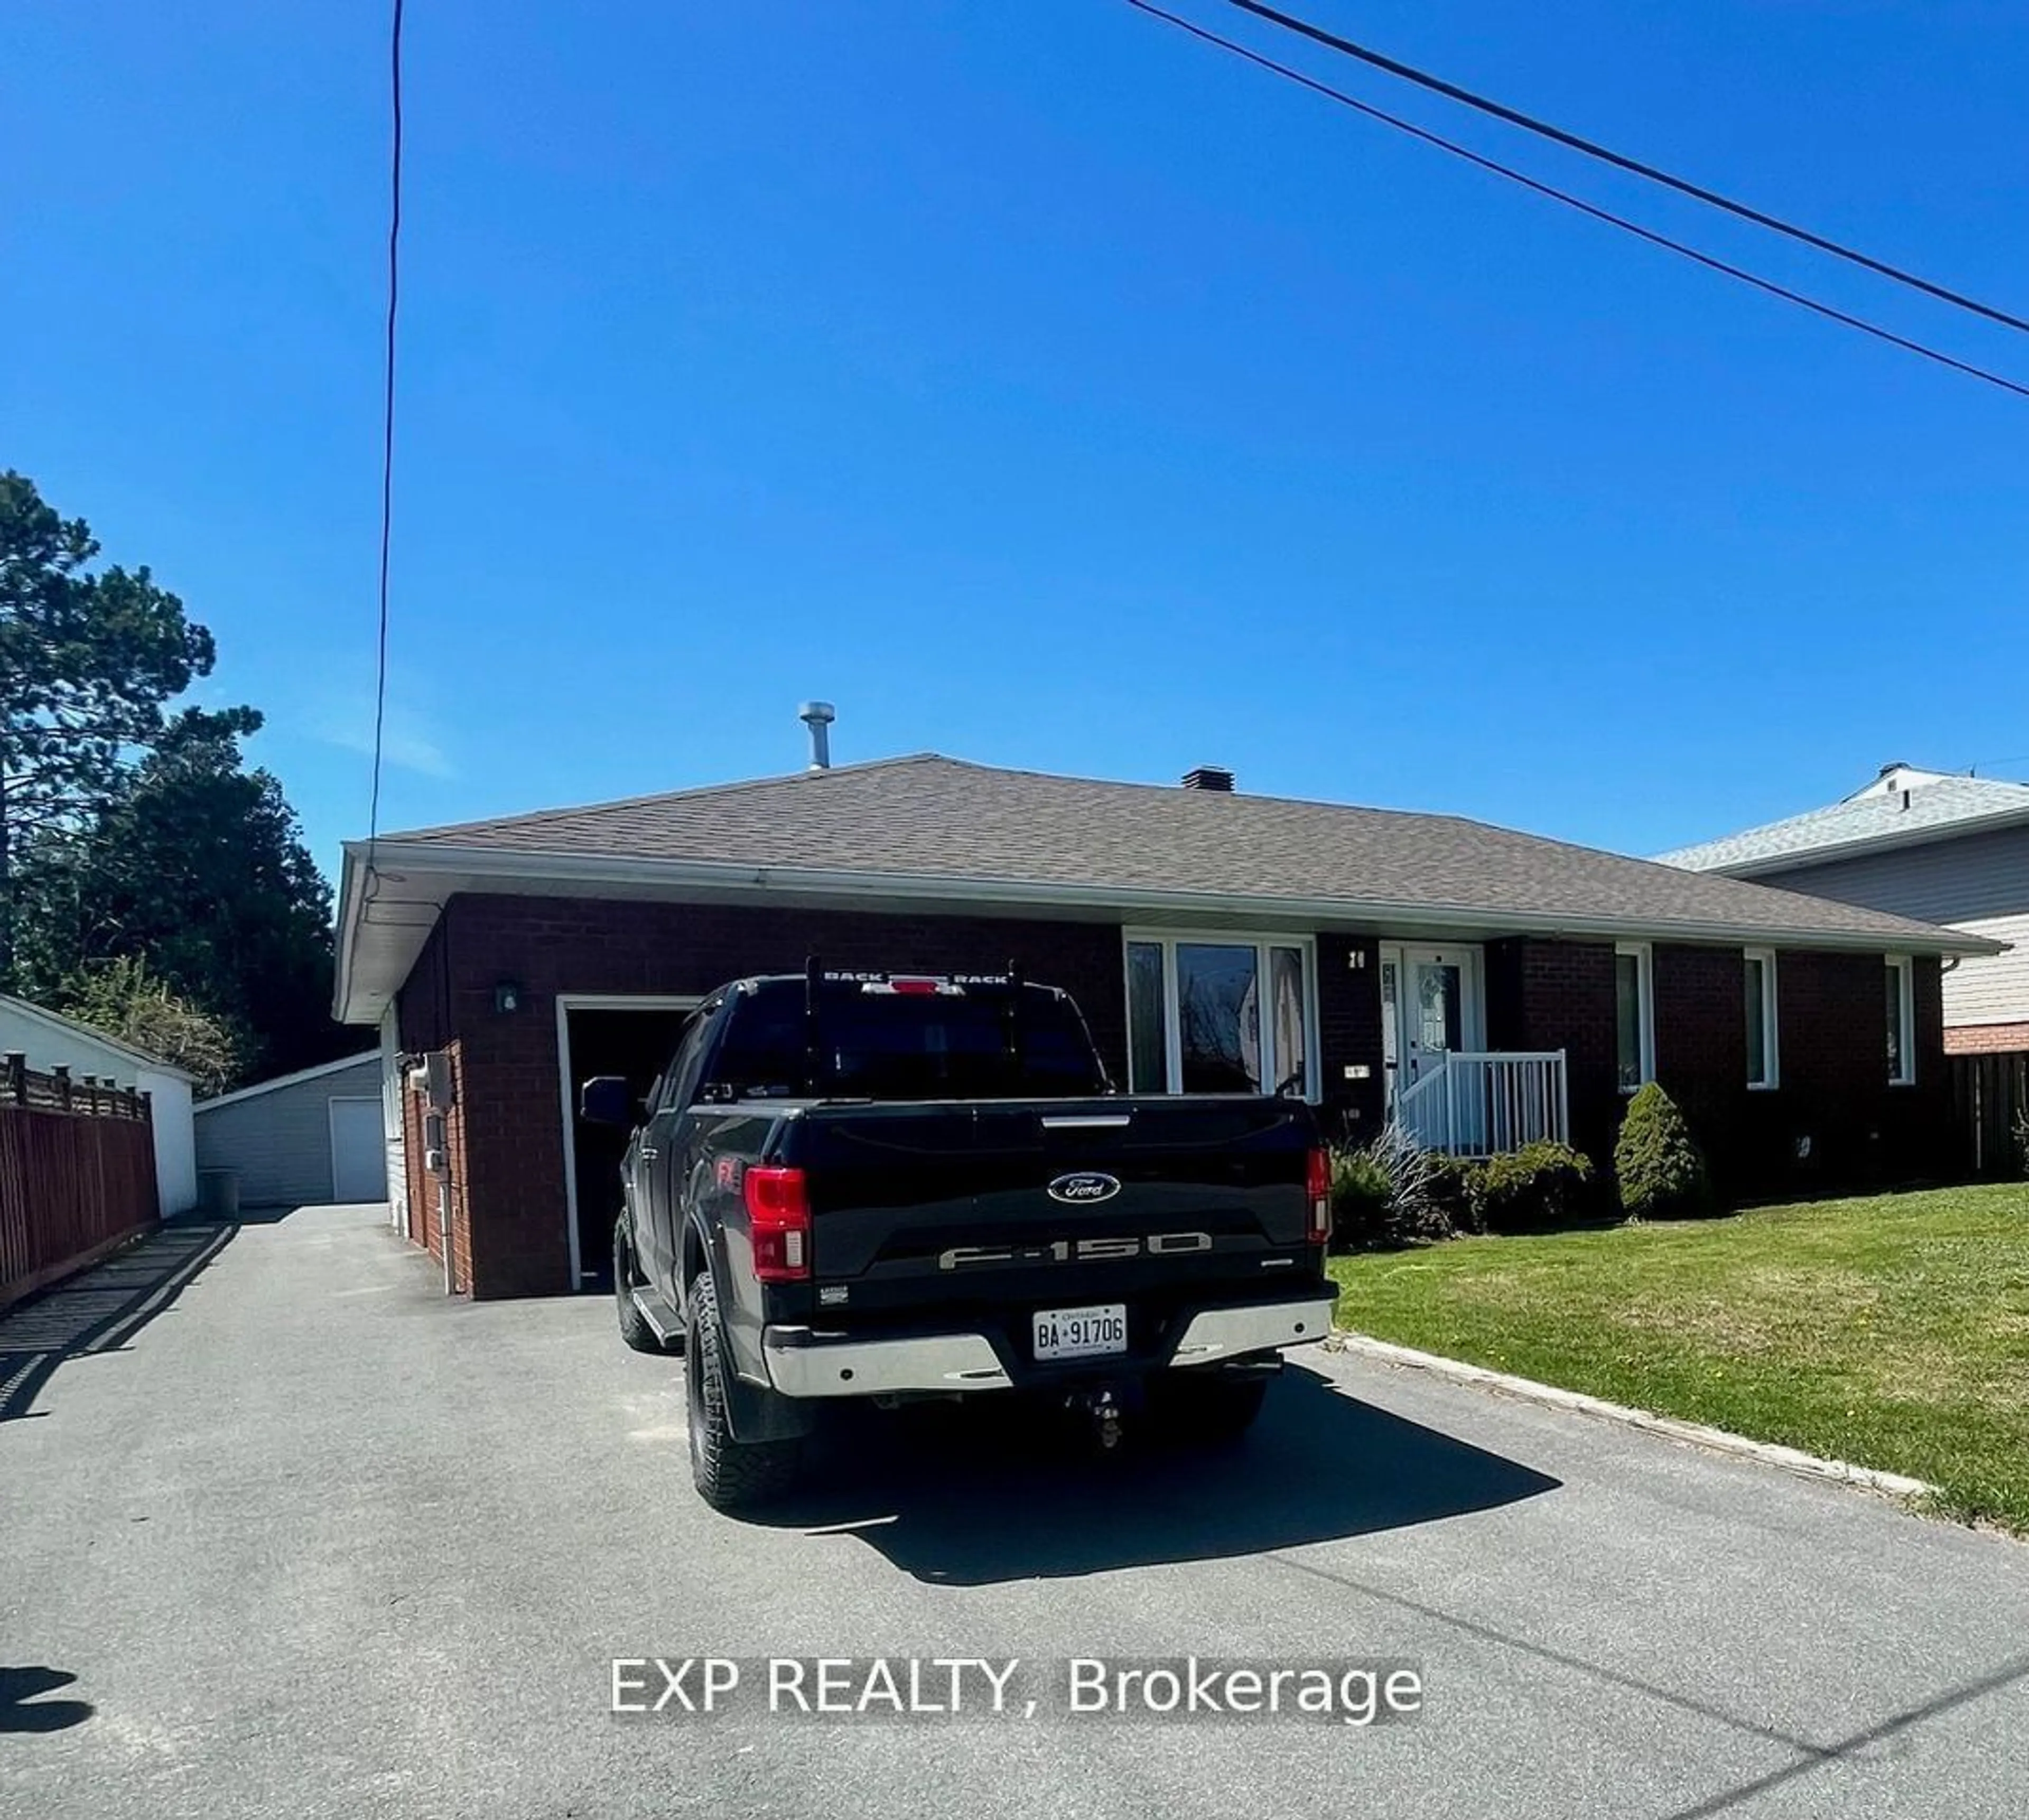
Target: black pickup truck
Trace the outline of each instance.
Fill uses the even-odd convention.
[[[828,1400],[1038,1392],[1088,1411],[1103,1445],[1150,1405],[1174,1428],[1210,1439],[1237,1435],[1252,1418],[1282,1348],[1326,1336],[1334,1300],[1322,1263],[1330,1219],[1326,1164],[1308,1107],[1289,1097],[1129,1097],[1114,1092],[1076,1005],[1063,992],[1010,977],[843,975],[812,966],[803,974],[740,980],[707,998],[643,1110],[618,1077],[583,1084],[583,1116],[636,1128],[623,1164],[625,1208],[614,1230],[614,1281],[621,1338],[640,1351],[687,1351],[691,1465],[701,1495],[727,1509],[780,1494],[796,1477],[802,1446]]]

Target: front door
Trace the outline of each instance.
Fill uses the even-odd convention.
[[[1382,951],[1385,1061],[1389,1069],[1389,1104],[1452,1053],[1474,1047],[1477,1023],[1478,950],[1469,946],[1404,946]]]

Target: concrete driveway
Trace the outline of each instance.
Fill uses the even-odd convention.
[[[1604,1425],[1341,1359],[1285,1378],[1261,1426],[1237,1454],[1085,1466],[1004,1422],[925,1422],[845,1451],[830,1488],[763,1524],[711,1514],[688,1488],[678,1367],[623,1351],[597,1301],[447,1306],[431,1266],[396,1244],[373,1208],[325,1208],[222,1235],[176,1231],[0,1325],[0,1813],[58,1820],[254,1816],[1126,1815],[1764,1816],[2016,1820],[2029,1809],[2029,1548]],[[1384,1659],[1417,1664],[1428,1690],[1421,1717],[1366,1729],[1296,1719],[1074,1718],[1046,1699],[1036,1718],[770,1718],[755,1703],[709,1716],[611,1717],[612,1658],[872,1655],[1022,1659],[1022,1685],[1049,1690],[1066,1658]]]

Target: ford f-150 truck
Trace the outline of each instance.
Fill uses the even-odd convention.
[[[615,1076],[582,1084],[584,1118],[636,1127],[622,1166],[625,1207],[613,1237],[620,1334],[635,1349],[686,1353],[691,1465],[700,1494],[721,1509],[763,1500],[788,1488],[820,1413],[830,1400],[1042,1394],[1087,1411],[1103,1445],[1152,1405],[1172,1428],[1208,1439],[1236,1436],[1252,1421],[1282,1349],[1326,1337],[1334,1299],[1322,1265],[1330,1218],[1326,1162],[1308,1106],[1285,1096],[1129,1096],[1114,1091],[1078,1007],[1063,992],[1008,976],[905,977],[825,972],[814,962],[803,974],[740,980],[711,994],[696,1011],[644,1108]]]

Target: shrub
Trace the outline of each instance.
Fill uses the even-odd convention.
[[[1486,1230],[1478,1210],[1476,1187],[1482,1165],[1445,1153],[1428,1152],[1430,1169],[1428,1192],[1430,1199],[1455,1232],[1478,1233]]]
[[[1355,1150],[1337,1150],[1331,1155],[1331,1177],[1334,1249],[1346,1250],[1371,1243],[1384,1229],[1392,1184],[1385,1168],[1367,1147]]]
[[[1590,1158],[1562,1144],[1539,1140],[1515,1151],[1493,1157],[1474,1169],[1468,1181],[1476,1227],[1493,1232],[1508,1232],[1561,1225],[1586,1214],[1593,1170]]]
[[[1638,1219],[1686,1217],[1711,1211],[1712,1201],[1704,1161],[1678,1108],[1659,1084],[1652,1081],[1641,1088],[1628,1104],[1614,1151],[1614,1167],[1621,1205],[1630,1218]]]
[[[2029,1106],[2016,1110],[2012,1123],[2012,1132],[2016,1161],[2020,1172],[2025,1178],[2029,1178]]]
[[[1393,1123],[1365,1147],[1334,1152],[1332,1172],[1334,1247],[1339,1250],[1404,1245],[1451,1236],[1452,1225],[1432,1192],[1434,1157]]]

